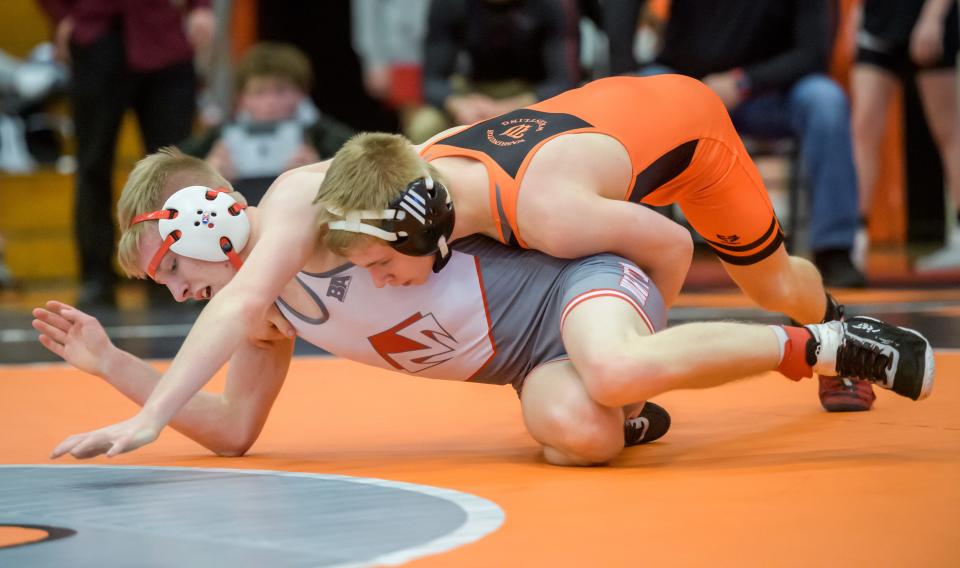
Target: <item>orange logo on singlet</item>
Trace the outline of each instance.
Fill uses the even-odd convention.
[[[516,125],[509,128],[499,135],[510,137],[516,139],[521,139],[528,130],[532,128],[532,126],[528,124],[519,124],[521,125]]]
[[[498,134],[494,129],[488,129],[486,133],[487,139],[491,144],[502,147],[511,146],[525,142],[524,136],[532,129],[536,128],[536,132],[541,132],[549,123],[545,120],[538,118],[518,117],[501,121],[500,125],[507,128]]]

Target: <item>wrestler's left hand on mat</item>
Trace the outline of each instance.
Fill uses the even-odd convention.
[[[78,459],[87,459],[103,454],[110,457],[134,450],[155,440],[158,436],[161,428],[152,417],[145,415],[142,411],[132,418],[116,424],[90,432],[70,436],[54,449],[51,455],[51,459],[55,459],[65,454],[69,453]]]

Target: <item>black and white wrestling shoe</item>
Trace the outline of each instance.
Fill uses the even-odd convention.
[[[624,427],[625,447],[649,443],[658,439],[665,435],[671,426],[671,417],[664,408],[652,402],[647,401],[638,417],[625,420]]]
[[[836,321],[806,326],[815,337],[807,344],[807,359],[817,374],[827,376],[839,376],[866,380],[878,386],[914,400],[921,400],[929,396],[933,386],[935,366],[932,347],[922,335],[911,329],[891,325],[870,317],[856,316],[842,322]]]

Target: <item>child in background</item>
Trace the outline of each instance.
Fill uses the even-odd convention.
[[[297,48],[285,44],[265,42],[252,46],[238,64],[235,80],[236,111],[231,121],[180,144],[181,150],[190,155],[203,158],[227,179],[254,205],[258,202],[272,181],[284,171],[331,157],[354,132],[351,128],[319,112],[308,97],[313,79],[310,62]]]

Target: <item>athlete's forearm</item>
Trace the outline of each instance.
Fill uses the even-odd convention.
[[[267,312],[282,288],[303,264],[313,245],[313,208],[301,208],[288,216],[287,225],[279,226],[284,232],[271,242],[266,234],[262,235],[256,248],[233,280],[211,299],[198,318],[162,380],[143,406],[144,417],[154,426],[161,428],[209,381],[253,334],[253,328],[266,320]],[[305,231],[305,236],[297,232],[298,225]]]
[[[661,294],[665,305],[668,309],[675,303],[680,293],[692,260],[692,242],[688,246],[684,243],[677,243],[672,251],[664,250],[662,256],[653,264],[648,263],[644,266],[643,259],[637,260],[630,258],[647,271],[648,275],[657,287]]]
[[[231,406],[222,395],[202,391],[195,394],[181,410],[176,413],[170,423],[173,428],[215,453],[222,455],[231,455],[236,453],[243,442],[234,435],[243,428],[237,428],[238,423],[242,421],[240,400]],[[104,357],[104,362],[98,375],[133,402],[141,406],[145,404],[161,379],[162,374],[147,362],[119,349]]]
[[[647,226],[653,228],[650,232],[635,234],[631,239],[623,241],[615,251],[631,260],[644,270],[658,288],[668,310],[678,298],[692,261],[693,249],[693,240],[688,230],[672,221],[653,212],[643,209],[647,221],[626,227],[637,230]]]
[[[307,167],[290,174],[275,185],[269,206],[262,209],[258,219],[259,235],[243,266],[224,288],[213,297],[201,313],[167,372],[143,406],[142,421],[159,432],[173,417],[252,336],[253,327],[264,323],[269,308],[314,251],[317,241],[316,215],[321,206],[312,203],[323,176]]]
[[[141,412],[159,429],[169,423],[181,408],[187,404],[226,362],[249,333],[250,322],[256,320],[255,314],[242,302],[233,302],[227,287],[210,301],[191,330],[169,369],[144,404]]]

